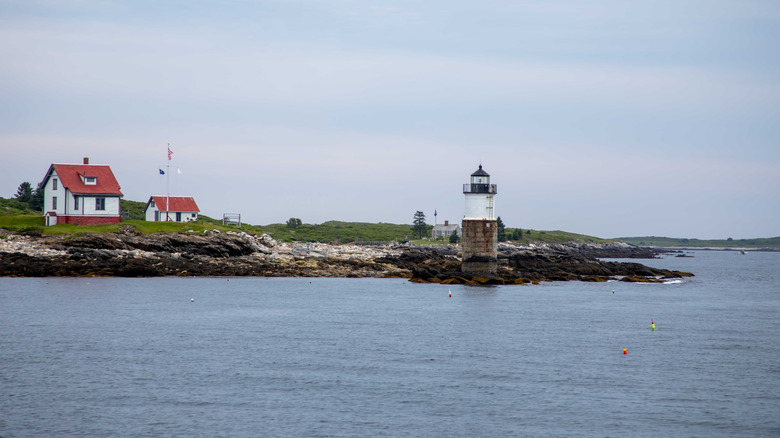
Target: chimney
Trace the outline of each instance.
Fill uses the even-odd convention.
[[[89,165],[89,159],[88,157],[84,157],[83,160],[83,164],[85,165]]]
[[[445,224],[443,225],[448,226],[449,225],[448,220],[445,220]]]

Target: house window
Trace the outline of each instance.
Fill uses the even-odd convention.
[[[74,197],[74,209],[77,210],[79,209],[79,197]]]
[[[96,185],[96,177],[84,177],[84,183],[87,185]]]
[[[105,198],[99,197],[100,198],[96,198],[96,205],[95,210],[100,211],[106,210],[105,209]]]
[[[53,190],[57,190],[58,188],[58,179],[54,178],[52,181],[52,188]]]
[[[197,217],[196,216],[196,213],[192,213],[191,216],[193,218]]]
[[[57,209],[57,198],[56,196],[52,198],[52,209],[55,210]]]

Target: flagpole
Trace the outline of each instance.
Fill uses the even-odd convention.
[[[170,142],[168,142],[168,158],[166,168],[166,222],[170,220],[170,206],[169,202],[170,192],[169,186],[170,170],[170,163],[171,157],[170,146]]]

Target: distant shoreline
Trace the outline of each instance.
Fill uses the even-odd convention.
[[[654,246],[648,246],[646,245],[642,247],[652,248],[656,250],[677,251],[733,251],[737,252],[741,251],[750,252],[780,252],[780,249],[774,248],[750,248],[728,247],[676,247]]]

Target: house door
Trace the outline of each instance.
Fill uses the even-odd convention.
[[[160,211],[156,211],[153,213],[155,213],[154,217],[154,221],[157,222],[160,220]]]
[[[177,222],[181,222],[181,217],[182,219],[181,212],[177,212],[176,215],[176,220]]]

